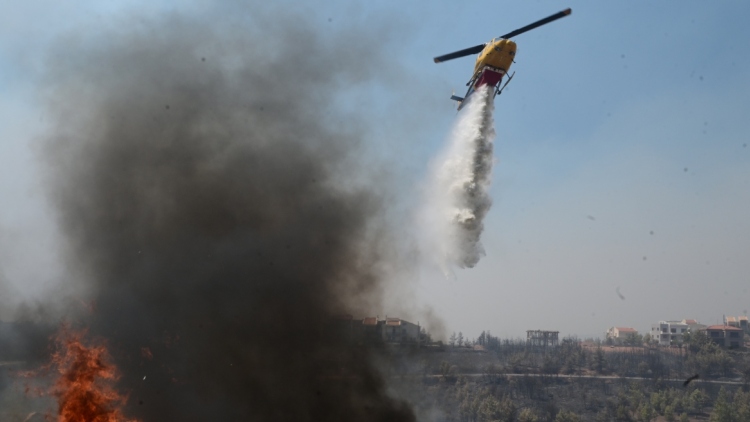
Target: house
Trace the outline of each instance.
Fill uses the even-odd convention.
[[[399,318],[388,318],[384,321],[383,340],[389,343],[407,343],[418,342],[420,335],[420,326]]]
[[[727,316],[725,319],[725,325],[733,327],[742,329],[746,333],[750,333],[750,328],[748,325],[748,316],[741,316],[735,317],[731,316]]]
[[[610,340],[616,343],[621,344],[625,342],[629,338],[635,338],[638,333],[634,328],[628,327],[612,327],[607,330],[606,336],[607,340]]]
[[[722,347],[735,349],[736,348],[742,348],[744,345],[744,331],[740,328],[727,325],[714,325],[706,327],[705,331],[707,337],[712,341]]]
[[[419,324],[415,324],[400,318],[393,318],[379,319],[379,317],[364,317],[361,322],[363,337],[364,341],[369,344],[382,343],[418,343],[420,339],[420,334],[421,328]]]
[[[687,333],[689,329],[689,325],[683,322],[684,321],[661,321],[656,324],[653,324],[651,329],[650,336],[653,340],[657,341],[660,346],[668,346],[682,343],[682,339],[683,334]]]

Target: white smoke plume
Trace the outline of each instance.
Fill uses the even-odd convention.
[[[489,193],[493,160],[493,142],[495,135],[493,116],[494,105],[491,87],[483,86],[472,95],[460,113],[445,148],[433,164],[425,204],[421,221],[425,226],[423,231],[427,236],[427,248],[433,253],[444,272],[450,275],[452,265],[464,268],[474,267],[485,253],[480,239],[483,228],[483,220],[490,208],[492,203]]]

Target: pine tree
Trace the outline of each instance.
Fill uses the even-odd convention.
[[[563,410],[560,410],[557,414],[555,420],[555,422],[580,422],[581,420],[579,416],[572,412]]]
[[[525,408],[519,413],[518,420],[520,422],[538,422],[538,418],[534,411],[529,408]]]
[[[750,392],[743,392],[742,390],[738,390],[735,395],[733,401],[732,405],[734,413],[738,421],[750,421]]]
[[[710,416],[709,421],[714,422],[733,422],[732,409],[728,395],[724,387],[722,386],[715,402]]]

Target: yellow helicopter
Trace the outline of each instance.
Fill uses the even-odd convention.
[[[440,56],[434,58],[434,62],[438,63],[473,54],[480,53],[476,61],[473,75],[467,84],[469,88],[464,98],[452,94],[451,99],[459,103],[458,110],[462,108],[468,98],[481,86],[488,85],[494,87],[493,98],[502,92],[513,77],[514,73],[510,75],[504,85],[500,86],[503,78],[507,73],[514,60],[517,48],[516,43],[508,39],[571,14],[572,10],[569,8],[511,32],[494,39],[489,42],[465,49]]]

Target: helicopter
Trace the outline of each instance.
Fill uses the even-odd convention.
[[[451,99],[458,102],[458,111],[462,108],[468,98],[481,86],[488,85],[493,87],[493,98],[501,93],[513,77],[515,72],[509,76],[505,83],[501,86],[502,79],[507,73],[514,60],[517,48],[515,42],[510,40],[511,38],[571,14],[572,10],[569,8],[494,39],[489,42],[443,55],[434,58],[434,62],[438,63],[470,55],[479,53],[475,66],[473,75],[467,84],[468,90],[464,98],[452,94]]]

